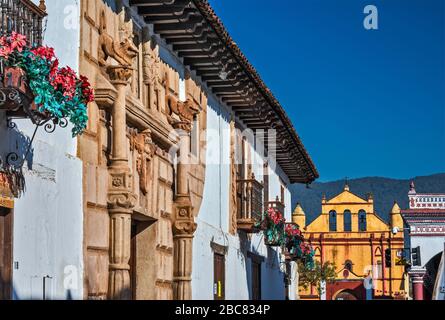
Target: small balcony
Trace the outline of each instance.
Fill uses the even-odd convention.
[[[250,233],[254,233],[259,232],[259,228],[255,227],[255,224],[261,221],[263,213],[263,184],[256,180],[253,173],[251,179],[239,180],[237,182],[238,203],[237,206],[237,229]]]
[[[285,204],[280,201],[278,196],[277,196],[275,201],[270,201],[267,203],[268,207],[269,208],[273,208],[279,212],[283,214],[284,214],[285,210]]]
[[[30,45],[33,46],[41,45],[43,37],[42,36],[43,20],[46,15],[46,10],[45,1],[41,0],[39,5],[34,4],[31,0],[0,0],[0,35],[2,36],[16,32],[25,35]]]

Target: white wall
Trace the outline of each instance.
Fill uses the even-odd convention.
[[[229,233],[230,155],[230,110],[221,104],[211,93],[208,100],[207,121],[208,128],[206,157],[207,161],[205,183],[203,200],[197,220],[198,228],[195,234],[193,252],[192,298],[209,300],[213,299],[213,252],[211,246],[211,241],[228,248],[226,259],[226,285],[225,296],[227,300],[234,299],[246,300],[251,298],[251,261],[247,256],[247,252],[252,252],[264,258],[261,271],[262,279],[262,299],[285,299],[283,276],[284,267],[281,254],[278,249],[271,249],[265,245],[262,233],[251,235],[250,239],[244,234],[234,236]],[[281,194],[280,183],[277,173],[281,173],[279,167],[276,172],[271,169],[269,173],[270,200]],[[252,168],[258,181],[263,181],[262,162],[257,152],[251,153],[258,164]],[[290,221],[290,193],[286,191],[286,216]]]
[[[420,250],[421,260],[422,266],[424,266],[435,256],[443,251],[445,241],[445,237],[441,236],[433,237],[424,237],[412,235],[410,239],[411,243],[411,248],[415,248],[420,246]]]
[[[46,297],[50,299],[81,299],[83,295],[83,257],[82,162],[76,157],[77,141],[71,137],[71,127],[67,128],[57,128],[53,134],[46,133],[42,127],[38,130],[28,162],[24,166],[24,174],[26,181],[26,190],[23,196],[16,200],[14,212],[13,273],[13,289],[14,299],[43,299],[43,277],[48,276],[52,278],[46,280]],[[48,14],[44,44],[54,47],[62,65],[68,65],[77,71],[79,58],[79,23],[80,1],[72,0],[46,0]],[[6,131],[4,121],[0,126],[1,141],[0,146],[0,154],[3,158],[9,151],[16,151],[16,145],[23,152],[26,144],[22,140],[32,136],[35,127],[29,119],[16,120],[17,127],[16,131]]]

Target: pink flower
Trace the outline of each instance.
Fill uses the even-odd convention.
[[[12,33],[9,40],[10,40],[12,50],[17,49],[18,52],[22,52],[23,48],[26,44],[26,36],[23,35],[15,32],[12,32]]]

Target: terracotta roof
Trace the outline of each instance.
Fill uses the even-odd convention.
[[[292,182],[309,183],[320,177],[309,155],[301,141],[285,111],[237,45],[233,40],[207,0],[130,0],[130,4],[137,7],[138,12],[146,21],[154,26],[154,32],[164,39],[183,60],[185,65],[189,66],[213,92],[219,98],[233,109],[237,117],[253,130],[262,129],[276,129],[277,133],[276,154],[277,162]],[[229,76],[225,78],[221,76],[221,71],[226,71]]]

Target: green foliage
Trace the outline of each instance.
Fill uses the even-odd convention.
[[[312,266],[309,265],[302,260],[298,262],[299,280],[299,285],[306,290],[311,286],[316,286],[319,294],[321,294],[321,282],[333,282],[336,278],[336,266],[330,262],[326,262],[322,265],[321,263],[317,261],[313,262]]]

